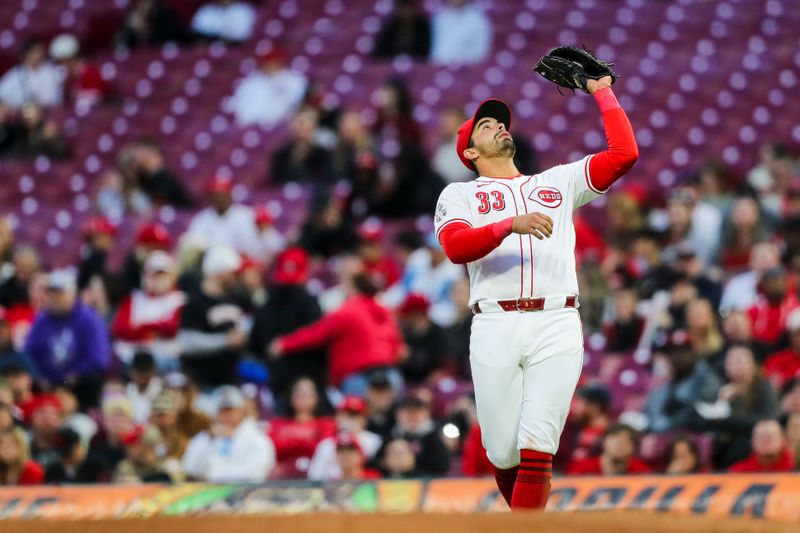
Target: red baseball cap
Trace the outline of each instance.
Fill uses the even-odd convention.
[[[416,312],[423,313],[427,313],[430,307],[430,301],[423,295],[414,293],[410,293],[405,299],[398,309],[398,313],[401,315],[405,315]]]
[[[260,270],[263,268],[263,264],[255,258],[251,256],[243,255],[242,258],[241,264],[238,270],[239,273],[243,272],[250,269]]]
[[[487,99],[479,105],[473,117],[464,122],[459,128],[457,134],[457,141],[456,148],[458,156],[464,165],[470,170],[476,170],[470,160],[465,157],[463,153],[469,146],[469,140],[473,131],[475,123],[485,117],[490,117],[494,118],[505,125],[506,130],[509,130],[511,125],[511,112],[509,107],[503,101],[496,99]]]
[[[357,413],[362,414],[366,413],[367,409],[366,403],[361,397],[352,395],[346,395],[338,406],[337,411],[344,411],[353,412]]]
[[[309,259],[308,254],[304,249],[297,247],[290,247],[285,250],[276,258],[275,265],[274,282],[281,284],[302,284],[307,281],[309,273]]]
[[[383,225],[379,219],[367,219],[359,226],[358,231],[359,236],[362,240],[369,241],[381,241],[384,236],[384,230]]]
[[[206,185],[206,190],[209,194],[218,193],[231,193],[233,186],[233,180],[227,176],[215,175],[209,179]]]
[[[360,444],[355,436],[347,433],[340,433],[335,437],[336,447],[337,450],[342,449],[353,449],[359,452],[363,456],[364,454]]]
[[[268,51],[257,54],[257,62],[261,64],[272,61],[285,62],[287,57],[286,53],[282,48],[278,47],[274,47]]]
[[[97,234],[104,234],[112,237],[117,235],[117,227],[112,224],[106,217],[91,217],[83,226],[83,231],[86,236],[89,236]]]
[[[265,225],[272,224],[274,218],[270,210],[265,206],[259,206],[254,209],[254,217],[256,225]]]
[[[142,227],[137,234],[136,239],[136,243],[140,245],[146,245],[167,250],[171,245],[171,241],[169,233],[166,227],[159,223],[149,223]]]

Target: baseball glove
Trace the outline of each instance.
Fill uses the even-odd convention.
[[[602,61],[586,50],[570,46],[562,46],[553,49],[546,55],[540,59],[533,69],[545,78],[561,87],[573,90],[578,89],[588,93],[587,84],[588,79],[599,79],[605,76],[610,76],[613,84],[618,76],[611,68],[615,64]]]

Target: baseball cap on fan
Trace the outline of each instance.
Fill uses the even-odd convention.
[[[485,117],[489,117],[494,118],[505,125],[506,130],[510,130],[511,120],[511,112],[509,107],[503,101],[496,99],[487,99],[479,105],[473,117],[464,122],[458,129],[456,148],[458,156],[464,165],[470,170],[475,171],[476,169],[470,160],[465,157],[463,153],[469,146],[469,140],[472,134],[475,124]]]

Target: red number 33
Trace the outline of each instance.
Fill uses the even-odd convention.
[[[490,191],[493,200],[490,204],[490,198],[488,192],[480,191],[476,193],[476,197],[480,203],[478,207],[478,214],[486,214],[491,210],[501,210],[505,209],[505,202],[503,193],[499,191]]]

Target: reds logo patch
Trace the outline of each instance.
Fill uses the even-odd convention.
[[[562,194],[557,188],[549,186],[540,186],[533,189],[533,191],[529,194],[528,198],[548,208],[555,208],[561,205],[562,201]]]

